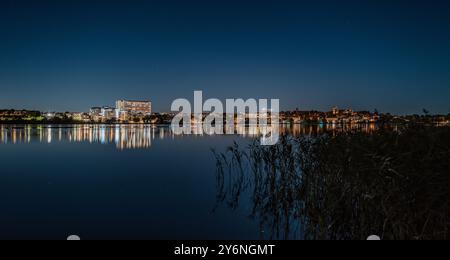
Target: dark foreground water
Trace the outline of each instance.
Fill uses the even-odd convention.
[[[222,152],[235,141],[244,146],[254,138],[251,131],[245,131],[238,135],[228,136],[173,136],[168,127],[144,126],[108,126],[104,125],[46,126],[22,126],[2,125],[0,132],[0,239],[63,239],[75,233],[85,239],[260,239],[265,231],[258,226],[258,222],[249,218],[250,203],[242,202],[239,208],[233,211],[222,205],[216,208],[216,163],[211,148]],[[297,125],[286,130],[295,135],[316,133],[323,130],[321,126],[303,127]]]

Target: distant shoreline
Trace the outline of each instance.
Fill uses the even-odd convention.
[[[0,125],[9,126],[20,125],[25,126],[29,125],[36,126],[43,126],[56,125],[63,126],[84,125],[88,126],[93,125],[105,125],[109,126],[120,125],[145,126],[171,126],[171,123],[93,123],[77,122],[69,123],[47,122],[43,123],[31,122],[1,122],[0,120]],[[345,123],[335,123],[305,122],[301,122],[299,123],[279,123],[279,125],[288,126],[288,125],[319,126],[334,126],[369,125],[429,125],[449,125],[448,123],[432,122],[371,122],[367,122]],[[250,126],[249,124],[245,124],[246,127]]]

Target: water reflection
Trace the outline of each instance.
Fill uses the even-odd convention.
[[[143,125],[38,125],[0,125],[0,144],[14,144],[38,142],[42,143],[65,142],[82,142],[106,144],[115,144],[118,149],[147,149],[151,148],[153,140],[158,139],[174,138],[177,137],[169,126]],[[294,136],[317,135],[324,133],[328,133],[333,135],[343,131],[349,131],[354,130],[366,132],[374,132],[377,128],[376,124],[352,125],[305,125],[295,124],[293,125],[281,125],[280,130],[280,134],[289,134]],[[262,131],[257,127],[250,127],[237,127],[235,131],[236,135],[248,138],[260,137]],[[203,131],[197,128],[193,128],[193,134],[202,136],[211,134]]]
[[[419,125],[402,126],[386,126],[376,133],[366,134],[355,131],[348,134],[324,135],[316,138],[283,136],[278,144],[272,147],[265,147],[255,143],[248,146],[243,146],[237,143],[218,153],[214,152],[217,168],[216,181],[218,206],[225,205],[234,210],[246,209],[259,224],[261,240],[272,239],[343,240],[358,240],[365,239],[372,234],[380,235],[384,240],[420,240],[449,239],[449,201],[448,186],[450,179],[448,168],[450,155],[450,129]],[[369,127],[369,131],[376,129]]]
[[[115,144],[118,149],[131,149],[150,148],[154,139],[158,136],[163,139],[169,136],[163,127],[159,127],[144,125],[80,125],[66,126],[44,125],[34,126],[30,125],[24,126],[8,126],[2,125],[0,128],[0,144],[6,144],[10,143],[14,144],[38,142],[41,143],[66,142],[81,142],[107,144]]]

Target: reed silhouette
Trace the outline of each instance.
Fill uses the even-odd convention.
[[[449,190],[450,184],[450,127],[416,126],[395,128],[383,127],[372,133],[352,131],[338,133],[296,137],[284,135],[278,144],[270,147],[260,146],[256,141],[248,147],[239,147],[236,143],[223,153],[214,152],[217,164],[217,200],[220,205],[224,203],[233,209],[237,208],[246,195],[250,193],[252,204],[251,216],[258,220],[261,228],[261,239],[303,239],[360,240],[374,234],[385,240],[418,240],[449,239],[450,216]]]

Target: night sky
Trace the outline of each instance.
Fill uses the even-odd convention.
[[[406,1],[349,1],[267,1],[221,0],[199,1],[192,0],[136,1],[70,1],[39,1],[1,0],[0,8],[0,108],[23,108],[47,111],[88,111],[91,106],[113,105],[116,99],[152,99],[156,111],[168,111],[173,100],[180,97],[192,99],[194,90],[204,90],[206,98],[279,98],[282,109],[328,110],[334,105],[362,110],[375,110],[400,114],[420,113],[424,107],[434,113],[450,113],[450,0]]]

